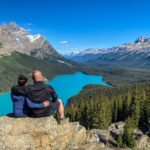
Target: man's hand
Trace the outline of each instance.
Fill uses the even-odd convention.
[[[44,103],[44,107],[50,106],[48,105],[50,104],[49,101],[45,100],[47,101],[42,102]]]

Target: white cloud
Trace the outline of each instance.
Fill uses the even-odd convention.
[[[68,41],[62,41],[59,43],[64,44],[68,43]]]

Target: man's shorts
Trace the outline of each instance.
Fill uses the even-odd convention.
[[[60,103],[61,102],[58,101],[54,102],[50,104],[50,111],[49,116],[53,115],[58,109],[60,105]]]

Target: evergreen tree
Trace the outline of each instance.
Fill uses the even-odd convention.
[[[93,89],[91,84],[87,89],[85,88],[77,95],[71,98],[69,104],[65,110],[66,112],[66,116],[68,116],[69,117],[71,121],[78,121],[84,126],[88,129],[95,128],[103,129],[107,129],[110,123],[113,122],[119,121],[123,121],[125,120],[129,122],[130,126],[128,126],[130,130],[127,130],[128,136],[127,135],[124,137],[132,137],[132,132],[133,128],[138,127],[139,125],[143,125],[147,128],[150,128],[149,126],[150,114],[150,84],[139,84],[135,85],[131,85],[113,88],[102,87],[98,88],[95,84]],[[123,142],[123,147],[127,146],[127,144]]]
[[[97,103],[96,102],[96,107],[93,118],[93,127],[96,128],[103,129],[107,129],[111,121],[111,108],[107,97],[103,95],[103,96],[100,97],[100,99],[99,103]],[[95,101],[97,102],[97,100]]]
[[[130,108],[131,102],[131,95],[128,91],[127,95],[125,95],[123,102],[123,119],[126,119],[129,115]]]
[[[123,118],[123,103],[121,95],[120,97],[119,95],[117,100],[118,106],[118,112],[117,117],[118,115],[117,120],[122,120]]]
[[[134,95],[136,96],[132,96],[132,101],[131,108],[130,113],[131,111],[131,115],[130,115],[132,119],[132,126],[133,128],[138,127],[140,118],[140,107],[139,102],[138,95]]]
[[[112,109],[113,113],[113,122],[116,122],[117,120],[118,115],[117,117],[118,113],[118,107],[116,98],[113,98],[112,102],[113,100],[113,111]]]
[[[134,148],[136,145],[136,143],[133,132],[133,128],[131,127],[132,125],[132,120],[133,119],[129,118],[126,120],[123,136],[123,145],[125,145],[130,148]]]
[[[123,146],[123,142],[122,135],[119,135],[117,141],[117,147],[122,148]]]

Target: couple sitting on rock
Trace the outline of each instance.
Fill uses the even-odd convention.
[[[33,73],[32,79],[34,80],[34,85],[27,85],[27,83],[28,79],[25,76],[21,75],[18,78],[18,85],[12,87],[11,93],[11,97],[13,102],[13,113],[14,117],[26,117],[30,116],[35,117],[45,117],[49,116],[53,114],[58,110],[60,116],[60,120],[61,120],[65,119],[64,112],[64,107],[62,102],[60,98],[59,100],[54,90],[51,85],[44,84],[43,80],[43,76],[41,72],[39,70],[35,70]]]

